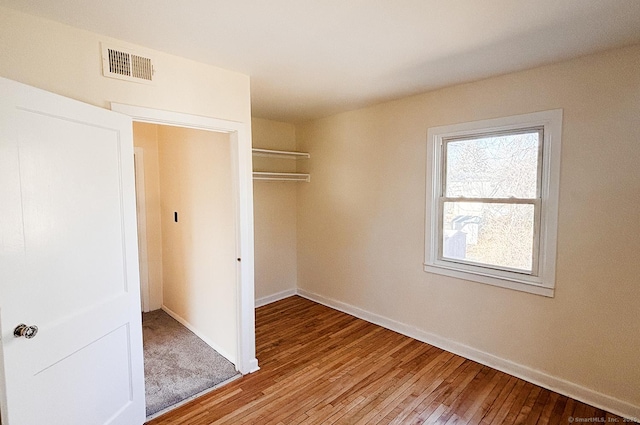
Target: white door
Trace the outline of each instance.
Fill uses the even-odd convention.
[[[132,123],[128,117],[4,79],[0,79],[0,328],[0,401],[3,425],[83,425],[114,424],[139,425],[145,421],[144,385],[133,166]],[[14,330],[19,323],[38,327],[38,333],[31,339],[14,336]]]

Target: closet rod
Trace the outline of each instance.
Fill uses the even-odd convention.
[[[296,173],[289,173],[267,172],[253,172],[253,180],[272,181],[286,181],[309,182],[310,180],[310,174]]]

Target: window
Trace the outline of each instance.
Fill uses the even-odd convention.
[[[552,297],[555,283],[556,242],[562,109],[522,115],[432,128],[428,132],[427,215],[425,253],[425,271]]]

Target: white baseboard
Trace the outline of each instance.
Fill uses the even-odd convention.
[[[290,289],[273,294],[265,297],[259,298],[255,300],[255,306],[256,308],[287,298],[291,296],[296,295],[297,292],[295,288],[294,289]]]
[[[534,384],[626,418],[638,420],[640,416],[640,407],[610,396],[565,380],[528,367],[473,348],[468,346],[419,329],[409,325],[386,318],[343,302],[332,299],[298,288],[296,293],[300,296],[372,323],[437,347],[447,351],[514,376]]]
[[[258,365],[258,361],[256,357],[249,362],[249,374],[252,373],[256,372],[261,369],[260,368]]]
[[[183,318],[179,315],[164,305],[163,304],[161,309],[192,332],[208,345],[228,360],[235,365],[237,371],[238,369],[238,364],[236,359],[227,352],[212,341],[190,323]],[[256,366],[257,368],[257,360],[255,360]]]

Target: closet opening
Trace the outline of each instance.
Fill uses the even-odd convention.
[[[139,247],[147,416],[151,417],[240,376],[236,366],[236,332],[237,236],[231,139],[228,133],[146,123],[135,122],[133,126],[134,138]]]
[[[179,156],[188,153],[173,150],[163,151],[158,138],[158,153],[150,149],[148,155],[143,146],[139,169],[146,170],[149,156],[158,155],[158,168],[153,177],[144,172],[144,188],[151,184],[149,178],[158,182],[158,193],[161,189],[160,161],[169,162],[169,168],[184,160],[187,164],[186,171],[169,170],[171,184],[183,183],[183,173],[187,175],[196,169],[202,172],[225,174],[225,179],[202,182],[206,179],[196,179],[195,184],[173,187],[164,190],[177,192],[179,208],[167,205],[168,219],[164,224],[169,234],[181,226],[190,232],[176,232],[175,240],[187,244],[203,240],[197,227],[189,226],[194,220],[184,214],[190,214],[188,198],[194,191],[207,192],[207,186],[218,195],[232,193],[224,199],[232,204],[233,224],[229,218],[229,205],[219,206],[215,200],[216,214],[209,210],[209,216],[222,215],[228,222],[221,234],[212,238],[218,247],[234,247],[220,252],[215,262],[214,256],[196,253],[187,249],[180,250],[174,245],[159,241],[164,262],[165,248],[178,256],[168,269],[172,270],[172,277],[179,276],[202,282],[208,280],[200,269],[188,268],[184,265],[199,255],[205,259],[203,268],[212,268],[224,262],[216,272],[216,276],[226,275],[236,282],[232,285],[222,285],[215,297],[188,286],[177,286],[167,280],[168,272],[162,269],[160,292],[153,280],[151,265],[147,264],[147,285],[142,292],[141,311],[146,300],[146,310],[160,310],[159,314],[171,314],[203,341],[233,364],[235,370],[241,374],[248,374],[259,370],[255,352],[254,271],[253,230],[253,196],[250,121],[240,122],[121,104],[111,103],[111,110],[130,116],[134,124],[155,124],[156,138],[161,133],[177,134],[187,130],[196,130],[194,138],[214,137],[228,159],[224,164],[204,163],[192,151],[187,159]],[[145,190],[145,224],[147,243],[139,245],[147,248],[146,257],[149,260],[149,221],[153,216],[149,210],[149,193]],[[177,311],[172,309],[166,296],[171,289],[179,301],[175,303]],[[158,197],[160,212],[160,234],[163,230],[162,199]],[[230,272],[229,258],[235,269],[235,273]],[[221,242],[231,240],[232,233],[235,244]],[[210,290],[213,285],[210,277],[210,285],[203,285]],[[166,161],[160,157],[171,158]]]

